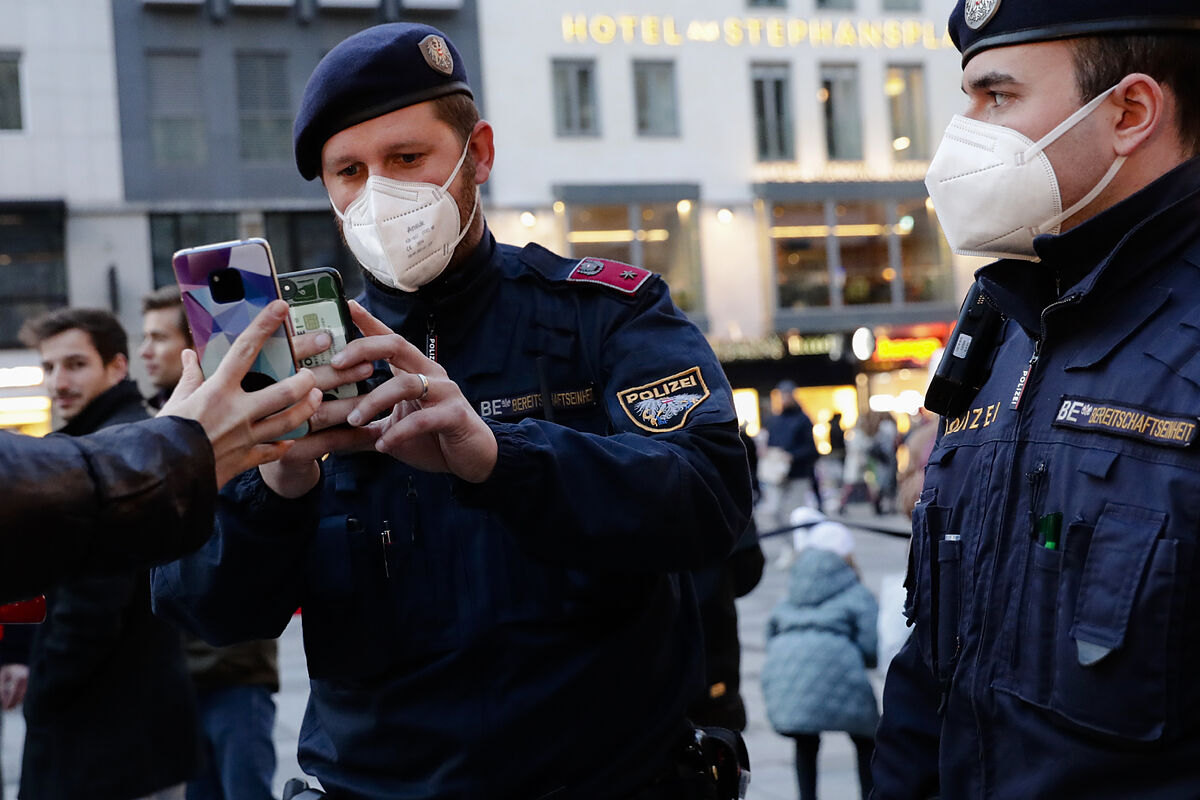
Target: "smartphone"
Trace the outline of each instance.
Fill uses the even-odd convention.
[[[244,330],[262,309],[281,296],[270,249],[265,239],[253,238],[182,249],[173,255],[173,266],[181,292],[183,305],[204,376],[211,376],[237,336]],[[242,381],[242,388],[248,392],[264,388],[296,373],[291,341],[285,324],[275,331],[263,346],[256,360]],[[280,438],[298,438],[308,433],[308,423],[303,424]]]
[[[290,305],[293,328],[296,335],[324,329],[330,332],[333,342],[329,350],[302,360],[300,366],[309,368],[329,363],[334,355],[342,350],[354,336],[355,330],[344,295],[340,273],[331,266],[279,274],[279,284],[282,297]],[[325,400],[353,397],[365,392],[360,384],[347,384],[326,392]]]

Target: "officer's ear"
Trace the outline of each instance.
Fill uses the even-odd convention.
[[[1116,106],[1119,113],[1115,115],[1112,130],[1114,151],[1120,156],[1131,156],[1148,146],[1160,144],[1164,137],[1171,137],[1178,145],[1178,131],[1173,123],[1175,119],[1173,96],[1166,94],[1171,91],[1146,74],[1134,73],[1123,78],[1109,98],[1109,102]]]
[[[487,121],[480,119],[476,123],[472,131],[468,145],[469,151],[475,165],[475,184],[482,184],[486,182],[493,166],[495,157],[494,134],[493,128]]]

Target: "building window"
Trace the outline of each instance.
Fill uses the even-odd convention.
[[[23,125],[19,67],[20,63],[19,55],[15,53],[0,52],[0,130],[21,130]]]
[[[883,5],[882,7],[884,11],[917,11],[921,10],[921,0],[883,0]]]
[[[787,4],[787,0],[748,0],[747,5],[750,7],[763,7],[784,8]]]
[[[856,65],[822,65],[819,99],[823,105],[827,152],[829,160],[861,160],[863,156],[858,84],[858,71]]]
[[[195,52],[174,52],[170,53],[148,53],[146,58],[149,96],[148,101],[151,147],[154,163],[160,166],[193,166],[202,164],[207,160],[199,63],[199,54]]]
[[[892,147],[896,160],[923,160],[929,157],[925,83],[923,68],[918,66],[888,66],[885,82],[885,93],[887,97],[891,121]]]
[[[22,347],[17,336],[20,326],[27,320],[50,309],[66,305],[68,301],[67,281],[64,248],[64,207],[60,204],[0,204],[0,347]]]
[[[779,202],[770,206],[768,231],[773,244],[778,305],[782,309],[919,302],[942,302],[951,300],[953,292],[950,258],[939,233],[930,205],[924,197],[893,200],[841,200]]]
[[[757,157],[759,161],[791,160],[794,156],[789,93],[788,68],[784,65],[752,65],[752,90],[755,118],[755,132]]]
[[[172,265],[173,254],[182,248],[238,239],[238,217],[236,213],[182,213],[178,214],[150,214],[151,247],[153,279],[155,288],[175,283],[176,279]]]
[[[698,235],[693,201],[685,199],[677,202],[655,202],[620,204],[566,204],[565,215],[571,256],[604,258],[640,266],[662,275],[670,288],[672,299],[683,311],[694,312],[703,311],[699,277]]]
[[[678,136],[674,62],[666,61],[635,61],[633,67],[637,133],[646,136]]]
[[[364,283],[358,262],[346,247],[339,233],[333,215],[328,211],[305,212],[268,212],[264,214],[265,236],[270,243],[278,272],[283,273],[319,267],[334,267],[341,275],[346,296],[351,298],[363,293]]]
[[[852,10],[854,7],[854,0],[816,0],[816,8],[819,10]]]
[[[954,291],[948,247],[938,226],[931,202],[924,198],[902,200],[897,203],[896,228],[900,244],[900,255],[905,302],[919,302],[954,301]]]
[[[556,131],[559,136],[593,136],[599,134],[598,116],[596,106],[595,65],[594,61],[554,60],[553,65],[553,79]]]
[[[290,160],[292,154],[291,141],[291,109],[286,56],[282,54],[241,53],[236,56],[236,77],[239,120],[240,156],[245,160],[262,162]]]

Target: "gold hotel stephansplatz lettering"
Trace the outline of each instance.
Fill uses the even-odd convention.
[[[989,427],[994,422],[1000,411],[1001,403],[997,402],[986,406],[974,408],[959,417],[945,419],[945,426],[944,435],[953,434],[965,430],[971,430]]]
[[[728,17],[721,20],[679,20],[672,16],[643,15],[563,14],[562,19],[563,40],[568,43],[594,42],[602,45],[618,42],[651,45],[680,46],[686,43],[723,43],[732,47],[764,45],[777,48],[806,46],[840,48],[852,47],[894,49],[921,47],[930,50],[952,48],[953,44],[945,28],[928,21],[891,19],[810,19],[775,17]]]

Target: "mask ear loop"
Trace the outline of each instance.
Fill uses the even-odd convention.
[[[1033,156],[1038,154],[1099,107],[1118,86],[1114,85],[1075,111],[1057,126],[1026,150],[1023,157],[1026,162]]]
[[[1095,186],[1077,202],[1050,219],[1030,229],[1034,235],[1052,231],[1063,221],[1069,218],[1094,200],[1110,183],[1126,160],[1126,156],[1118,156],[1105,174]],[[1032,146],[1022,155],[1027,162],[1030,157],[1042,151],[1095,110],[1116,90],[1116,84],[1094,98],[1069,116]]]

